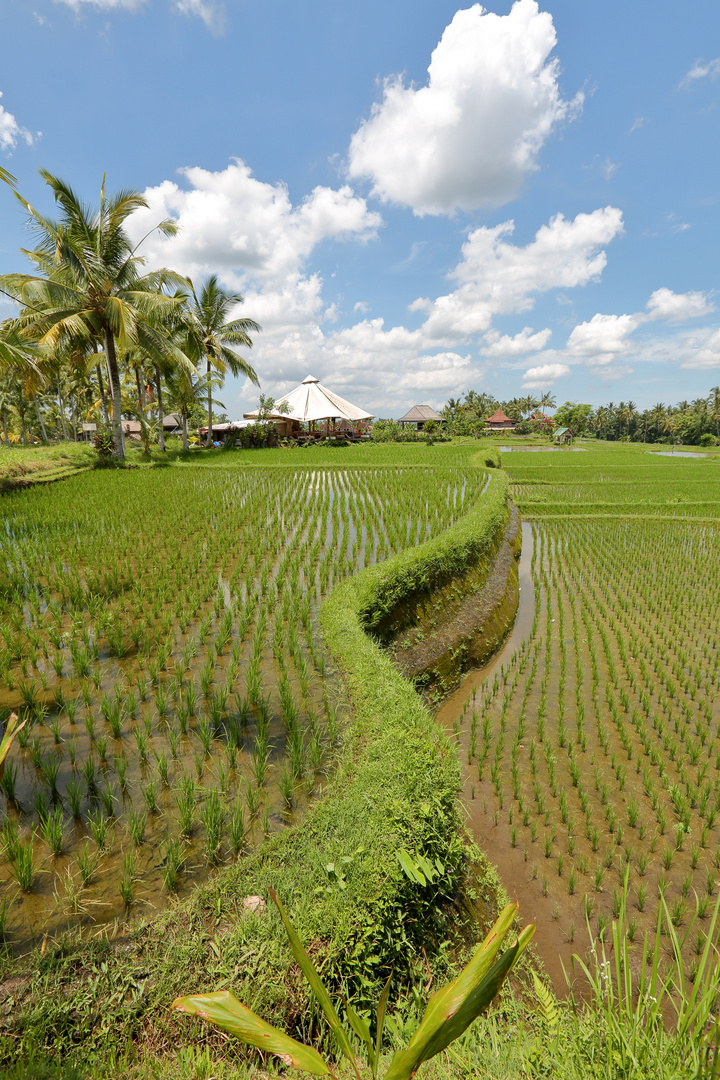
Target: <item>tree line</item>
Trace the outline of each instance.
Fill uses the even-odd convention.
[[[3,442],[76,438],[83,422],[95,421],[111,441],[113,458],[125,459],[122,417],[137,417],[145,445],[157,441],[164,450],[163,418],[172,409],[182,417],[183,445],[188,448],[188,423],[198,423],[201,413],[207,417],[207,445],[212,445],[213,403],[228,371],[260,384],[253,366],[235,350],[252,348],[251,334],[262,329],[252,318],[230,318],[232,310],[244,301],[241,295],[224,292],[214,274],[196,287],[191,279],[169,269],[146,271],[140,248],[150,235],[174,236],[178,225],[172,218],[159,222],[135,245],[126,227],[131,214],[149,206],[141,193],[129,190],[107,195],[103,179],[98,206],[87,206],[64,180],[40,169],[60,212],[55,219],[44,215],[17,191],[15,178],[0,168],[0,179],[10,186],[24,213],[34,245],[22,251],[31,265],[30,271],[0,275],[0,291],[15,304],[16,314],[0,323],[0,421]]]
[[[566,402],[558,407],[555,397],[549,391],[537,397],[530,395],[499,402],[493,395],[470,390],[460,399],[450,398],[440,414],[449,422],[451,432],[457,434],[476,434],[484,430],[486,420],[498,407],[516,422],[516,431],[529,434],[547,427],[546,419],[552,411],[553,427],[567,426],[576,434],[587,435],[610,441],[630,441],[650,443],[680,443],[684,445],[717,445],[720,441],[720,385],[711,388],[707,396],[671,405],[660,403],[641,411],[633,401],[610,402],[595,408],[588,404]]]

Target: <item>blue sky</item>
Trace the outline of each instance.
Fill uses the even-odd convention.
[[[211,271],[246,298],[241,310],[264,325],[250,356],[266,393],[283,394],[309,373],[377,415],[398,415],[415,402],[439,404],[472,388],[504,397],[550,389],[560,401],[633,400],[641,407],[703,396],[720,381],[719,214],[720,5],[714,0],[579,3],[575,0],[498,2],[485,7],[425,0],[363,3],[273,0],[0,0],[3,47],[0,71],[0,162],[18,177],[20,191],[43,210],[51,209],[37,167],[57,173],[93,202],[104,172],[110,189],[128,186],[144,191],[151,207],[133,224],[138,236],[162,216],[176,215],[182,227],[177,239],[145,243],[148,265],[168,265],[199,280]],[[29,241],[10,190],[0,191],[0,273],[23,267],[18,248]],[[257,390],[231,379],[221,397],[233,417],[256,403]]]

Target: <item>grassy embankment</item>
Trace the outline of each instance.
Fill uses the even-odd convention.
[[[242,899],[272,884],[286,900],[299,929],[329,981],[362,1001],[373,995],[384,972],[394,967],[400,985],[427,977],[423,948],[436,974],[448,968],[458,920],[439,904],[440,896],[456,894],[461,885],[488,918],[495,902],[495,877],[486,867],[480,882],[468,879],[467,853],[461,841],[455,800],[458,773],[455,755],[410,686],[401,679],[364,632],[363,621],[376,605],[390,605],[408,588],[425,587],[491,550],[493,533],[505,519],[506,481],[496,472],[486,496],[464,519],[433,541],[368,570],[338,587],[321,615],[326,639],[344,672],[354,711],[342,757],[328,795],[312,810],[300,828],[272,838],[259,853],[222,872],[174,910],[109,942],[104,934],[80,942],[71,936],[26,959],[5,962],[6,1011],[2,1044],[5,1064],[21,1060],[26,1071],[34,1058],[94,1063],[102,1075],[114,1054],[136,1057],[138,1076],[171,1047],[194,1043],[200,1026],[167,1012],[167,1005],[177,993],[230,986],[252,1006],[303,1035],[311,1023],[305,993],[289,969],[289,956],[277,919],[271,911],[259,916],[242,914]],[[445,874],[437,885],[422,889],[406,880],[394,856],[399,847],[441,859]],[[478,453],[478,443],[452,451],[453,462]],[[211,1036],[212,1052],[233,1056],[233,1048]],[[174,1069],[174,1057],[157,1068]],[[111,1066],[121,1073],[133,1066]]]

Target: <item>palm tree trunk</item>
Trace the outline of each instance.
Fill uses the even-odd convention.
[[[134,368],[135,373],[137,393],[138,395],[138,403],[140,415],[144,419],[144,398],[140,376],[139,365]]]
[[[159,429],[158,440],[159,450],[165,451],[164,429],[163,425],[164,421],[164,413],[162,393],[161,375],[158,365],[154,365],[155,380],[158,408],[158,423]]]
[[[213,439],[212,422],[212,393],[210,381],[211,367],[211,362],[209,354],[207,360],[208,388],[208,429],[206,441],[206,447],[212,446]]]
[[[3,411],[2,416],[2,421],[3,433],[4,439],[6,446],[10,446],[9,436],[7,422],[7,415],[5,411]]]
[[[189,452],[188,435],[187,412],[187,407],[183,405],[182,412],[182,428],[183,452]]]
[[[68,441],[65,417],[65,407],[62,395],[60,380],[58,378],[58,400],[60,408],[60,414],[62,430],[62,436],[65,441]]]
[[[71,397],[71,414],[73,429],[73,438],[74,442],[77,442],[77,427],[76,404],[76,398],[74,394]]]
[[[102,374],[101,366],[96,364],[96,370],[98,378],[102,411],[105,424],[109,426],[109,418],[107,401]]]
[[[113,441],[114,445],[113,455],[117,460],[124,461],[125,457],[125,448],[122,428],[121,411],[121,387],[114,340],[112,332],[108,330],[105,334],[105,345],[109,371],[112,406]]]
[[[26,428],[25,417],[24,412],[21,417],[22,427],[22,442],[23,446],[28,446],[27,437],[27,433]]]
[[[44,443],[48,443],[48,438],[42,416],[38,405],[37,398],[34,402],[36,414],[42,434],[42,438]]]

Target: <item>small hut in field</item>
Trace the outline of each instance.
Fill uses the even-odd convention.
[[[516,422],[509,417],[499,408],[498,408],[493,415],[486,419],[485,423],[486,427],[486,433],[491,433],[496,431],[503,432],[513,431],[515,427]]]
[[[424,426],[428,421],[432,421],[438,424],[444,423],[443,419],[431,406],[423,404],[414,406],[401,418],[397,422],[403,426],[414,425],[418,431],[423,430]]]
[[[560,427],[553,432],[553,439],[554,443],[560,445],[571,445],[573,440],[573,433],[571,429],[566,427]]]

